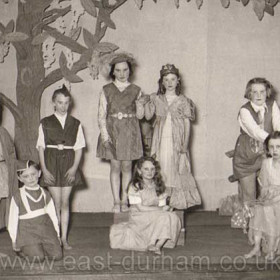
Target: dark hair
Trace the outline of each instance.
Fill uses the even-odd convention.
[[[164,193],[165,189],[165,185],[162,178],[160,171],[160,167],[158,162],[152,157],[141,157],[137,162],[135,166],[132,178],[131,183],[137,191],[138,190],[142,190],[144,186],[144,184],[143,179],[141,174],[139,174],[139,171],[144,163],[144,162],[149,161],[155,166],[155,174],[153,180],[156,186],[156,192],[158,196],[163,193]]]
[[[26,164],[26,168],[27,167],[25,170],[21,170],[17,171],[17,175],[19,176],[28,168],[32,166],[38,171],[42,170],[40,169],[40,165],[35,162],[31,160],[28,160]]]
[[[177,76],[178,80],[178,83],[175,90],[176,95],[179,96],[181,93],[181,88],[182,88],[180,75],[179,74],[171,73],[167,73],[166,75],[162,75],[159,80],[158,82],[159,86],[157,93],[157,95],[164,95],[166,93],[166,89],[163,84],[163,78],[169,74],[173,74]]]
[[[273,88],[270,82],[264,78],[258,77],[256,77],[252,79],[247,83],[244,97],[250,100],[251,99],[251,95],[252,85],[255,84],[263,84],[265,86],[266,90],[267,97],[268,99],[271,95],[273,90]]]
[[[72,98],[70,93],[66,86],[63,84],[62,88],[56,89],[53,94],[52,97],[52,101],[54,102],[57,96],[57,95],[61,94],[65,96],[65,97],[69,97],[71,102]]]
[[[280,139],[280,131],[274,131],[274,132],[268,135],[264,142],[265,147],[266,149],[266,153],[268,157],[272,157],[272,156],[269,152],[269,146],[268,148],[269,142],[272,139]]]
[[[109,73],[109,77],[113,80],[115,80],[114,69],[115,71],[115,65],[119,63],[121,63],[121,62],[117,62],[113,64],[112,63],[111,68]],[[125,62],[126,62],[128,66],[129,70],[129,77],[131,77],[133,73],[133,68],[131,62],[127,61],[122,61]]]

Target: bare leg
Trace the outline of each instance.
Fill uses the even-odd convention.
[[[69,200],[72,189],[72,187],[70,186],[65,187],[61,188],[62,192],[61,211],[61,239],[64,249],[68,250],[73,248],[68,244],[67,239],[68,229],[70,213],[69,210]]]
[[[273,260],[275,256],[275,252],[276,238],[275,238],[271,236],[270,236],[268,240],[268,249],[269,251],[265,258],[268,260]]]
[[[111,162],[110,178],[111,186],[114,202],[113,212],[120,212],[120,184],[121,166],[121,161],[116,160],[112,159]]]
[[[258,231],[255,231],[254,234],[254,246],[252,250],[247,254],[246,254],[243,256],[247,259],[252,257],[256,255],[256,256],[260,256],[260,246],[262,233]]]
[[[122,161],[121,169],[122,173],[122,212],[124,212],[128,211],[127,205],[128,199],[128,187],[131,180],[132,174],[132,161]]]
[[[256,174],[254,173],[246,177],[244,177],[239,179],[240,183],[240,187],[242,194],[243,203],[246,202],[251,201],[256,199],[256,187],[257,183],[256,178]]]
[[[155,253],[156,254],[161,255],[161,250],[163,246],[167,240],[168,239],[160,239],[155,243],[157,244],[148,246],[148,250]]]
[[[60,212],[61,214],[61,198],[62,194],[61,187],[48,187],[48,189],[51,195],[54,202],[57,216],[59,225],[60,225],[61,221]]]

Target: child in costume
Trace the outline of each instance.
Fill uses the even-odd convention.
[[[98,140],[97,153],[97,157],[104,159],[110,160],[110,179],[112,192],[114,201],[113,212],[117,213],[121,211],[124,212],[128,210],[127,201],[127,191],[128,185],[131,179],[132,167],[132,161],[140,158],[143,154],[143,146],[141,138],[141,133],[138,119],[142,119],[144,115],[144,108],[143,104],[148,100],[148,96],[143,97],[140,88],[136,85],[129,82],[129,79],[133,73],[133,68],[135,65],[135,60],[130,54],[124,53],[115,53],[108,58],[110,70],[109,76],[114,81],[104,86],[100,94],[98,114],[98,122],[100,130],[100,135]],[[120,187],[121,185],[122,198],[120,198]]]
[[[271,97],[270,99],[272,88],[270,82],[263,78],[256,77],[250,80],[247,84],[244,98],[245,97],[249,100],[246,104],[242,106],[239,112],[238,119],[240,126],[240,136],[238,137],[233,156],[233,167],[234,177],[239,180],[240,186],[240,196],[242,204],[246,202],[255,200],[256,198],[257,180],[256,179],[258,170],[260,170],[262,161],[265,155],[264,154],[263,144],[268,135],[274,131],[280,130],[280,111],[275,101]]]
[[[155,155],[161,166],[161,172],[163,176],[167,190],[170,194],[170,206],[179,209],[184,209],[201,203],[201,199],[194,179],[191,173],[189,150],[190,129],[191,123],[195,118],[195,108],[193,102],[182,93],[181,88],[181,83],[179,71],[173,64],[165,64],[160,71],[159,88],[157,93],[151,95],[150,100],[145,106],[145,115],[148,120],[152,118],[155,113],[156,117],[154,127],[151,151],[151,156]]]
[[[14,144],[7,130],[0,126],[0,229],[6,227],[8,222],[8,215],[11,195],[12,196],[18,188],[18,182],[16,172],[16,154]]]
[[[246,258],[250,258],[254,256],[259,256],[261,253],[261,242],[263,245],[263,251],[266,251],[266,259],[273,259],[276,252],[280,252],[279,242],[280,240],[280,132],[277,131],[268,136],[268,137],[265,141],[267,151],[269,157],[263,160],[260,173],[258,179],[260,187],[260,196],[251,209],[252,215],[249,224],[249,236],[252,238],[254,246],[250,253],[245,255]]]
[[[49,193],[39,186],[38,182],[41,172],[39,166],[32,161],[19,161],[17,169],[18,179],[23,185],[13,196],[11,200],[9,218],[8,229],[12,242],[13,249],[25,257],[32,259],[36,257],[38,261],[43,261],[47,257],[57,260],[62,259],[62,252],[60,244],[58,221],[53,201]]]
[[[37,148],[39,152],[40,163],[43,174],[41,185],[46,186],[51,194],[54,201],[58,218],[61,228],[61,240],[64,249],[72,249],[68,243],[67,238],[69,219],[69,198],[73,187],[82,183],[81,172],[80,174],[79,165],[82,155],[82,150],[85,146],[85,140],[81,124],[79,120],[67,113],[72,99],[68,90],[63,84],[63,87],[54,91],[52,99],[55,111],[53,115],[43,118],[39,127],[39,134],[37,144]]]
[[[148,157],[143,157],[137,161],[132,180],[128,191],[128,195],[130,206],[129,221],[122,223],[112,225],[110,231],[110,242],[111,248],[118,249],[144,251],[148,250],[160,255],[163,246],[171,248],[175,247],[181,228],[180,220],[175,213],[169,211],[170,207],[167,205],[169,198],[165,192],[165,186],[162,180],[158,163],[155,159]]]

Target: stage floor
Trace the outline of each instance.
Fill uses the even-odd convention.
[[[177,279],[280,279],[280,255],[272,262],[268,262],[262,257],[245,260],[243,255],[251,250],[247,240],[241,229],[231,229],[230,224],[230,217],[219,216],[217,212],[187,212],[185,216],[186,230],[186,240],[184,246],[178,246],[174,249],[164,249],[161,257],[149,252],[136,252],[110,249],[109,242],[109,228],[113,221],[113,213],[73,213],[69,237],[69,241],[73,248],[69,251],[65,251],[63,260],[55,263],[45,261],[43,264],[27,263],[15,255],[11,248],[11,242],[7,231],[0,231],[0,279],[133,279],[137,280],[160,279],[164,280]]]

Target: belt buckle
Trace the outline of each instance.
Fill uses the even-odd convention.
[[[122,112],[118,112],[120,113],[117,113],[117,117],[120,121],[124,116]]]
[[[57,144],[57,149],[60,150],[64,150],[64,144]]]

